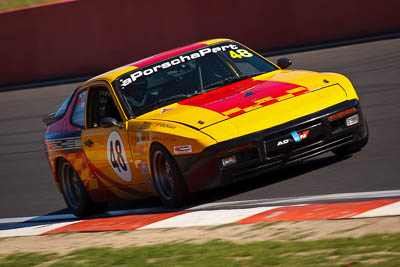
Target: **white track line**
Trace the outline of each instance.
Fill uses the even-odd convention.
[[[400,197],[400,190],[392,190],[390,191],[383,191],[363,192],[347,193],[331,194],[323,195],[307,196],[295,197],[281,198],[265,199],[249,200],[237,201],[223,202],[211,203],[198,206],[188,209],[189,210],[194,210],[212,208],[242,206],[252,206],[269,205],[289,203],[298,203],[314,201],[339,200],[347,200],[375,198],[390,197]]]
[[[269,210],[273,209],[278,207],[261,207],[257,208],[242,209],[224,210],[197,211],[180,215],[157,222],[150,224],[138,229],[149,229],[172,228],[190,227],[209,226],[213,226],[225,224],[234,223],[244,218]]]
[[[390,191],[381,191],[365,192],[345,193],[333,194],[308,196],[281,198],[251,200],[224,202],[211,203],[193,207],[186,210],[190,211],[194,211],[202,209],[218,208],[222,209],[246,207],[251,206],[255,207],[265,205],[277,205],[307,202],[314,201],[339,200],[367,199],[369,198],[400,197],[400,190],[392,190]],[[5,224],[27,222],[42,222],[58,220],[77,220],[78,218],[72,214],[60,214],[58,215],[50,215],[29,217],[7,218],[0,219],[0,224]],[[108,215],[114,216],[118,216],[138,214],[148,213],[167,212],[169,211],[167,209],[160,207],[153,208],[112,211],[107,212]]]
[[[374,217],[393,216],[399,216],[400,214],[400,201],[381,207],[368,211],[352,217],[353,218],[363,218]]]

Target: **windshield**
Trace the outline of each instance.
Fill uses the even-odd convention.
[[[275,66],[239,44],[232,42],[224,42],[195,50],[154,63],[134,70],[119,77],[115,80],[114,85],[120,91],[122,96],[130,106],[136,116],[192,96],[204,93],[208,91],[216,89],[222,86],[255,76],[260,74],[277,70]]]

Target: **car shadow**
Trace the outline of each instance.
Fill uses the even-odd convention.
[[[162,209],[162,203],[156,198],[149,198],[145,199],[128,201],[124,200],[116,200],[109,203],[108,211],[124,210],[143,209],[160,207],[160,210],[171,211],[180,211],[215,202],[267,186],[305,174],[336,163],[345,160],[352,156],[340,157],[332,154],[327,156],[326,155],[315,158],[277,170],[273,171],[229,185],[218,188],[207,190],[197,193],[194,200],[188,205],[179,209]],[[267,175],[269,179],[265,179]]]
[[[197,206],[210,203],[215,202],[254,190],[277,183],[311,172],[325,167],[347,159],[352,156],[342,157],[334,155],[329,155],[311,159],[303,162],[265,173],[255,177],[222,187],[201,192],[197,194],[195,202],[192,203],[191,207],[193,208]]]
[[[284,181],[309,172],[314,171],[347,159],[349,157],[340,157],[332,155],[311,159],[307,161],[264,174],[219,188],[207,190],[196,194],[195,201],[186,206],[178,209],[170,209],[163,207],[161,202],[155,197],[137,200],[115,200],[110,202],[106,212],[89,216],[84,219],[93,219],[127,215],[142,214],[149,214],[171,212],[181,211],[195,208],[198,206],[215,202],[267,186]],[[46,225],[50,223],[73,221],[77,221],[80,219],[69,213],[69,209],[64,209],[49,213],[24,222],[15,224],[0,225],[0,230],[21,228],[29,226],[35,226]]]

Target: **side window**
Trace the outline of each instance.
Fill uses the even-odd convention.
[[[71,119],[71,123],[79,127],[84,128],[85,124],[85,112],[86,102],[87,90],[84,90],[79,93],[78,98],[75,104],[72,114]]]
[[[119,122],[123,122],[122,118],[112,97],[109,90],[105,87],[98,86],[100,87],[94,87],[90,88],[89,97],[89,103],[88,128],[93,128],[100,127],[102,119],[106,117],[110,117],[115,118]]]

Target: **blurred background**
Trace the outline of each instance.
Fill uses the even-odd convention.
[[[178,46],[213,38],[230,38],[244,43],[252,48],[262,52],[349,39],[387,33],[400,32],[400,22],[397,12],[400,8],[400,2],[395,0],[370,1],[348,0],[327,1],[315,0],[301,1],[297,0],[277,1],[253,0],[244,1],[234,0],[215,1],[211,0],[196,1],[176,0],[163,1],[157,0],[138,1],[130,0],[73,0],[65,1],[37,0],[0,0],[0,25],[1,47],[0,86],[27,82],[80,76],[93,75]],[[28,7],[39,4],[41,6]]]
[[[34,6],[50,3],[59,2],[62,0],[1,0],[0,3],[0,11],[7,11],[11,10],[24,8]]]

